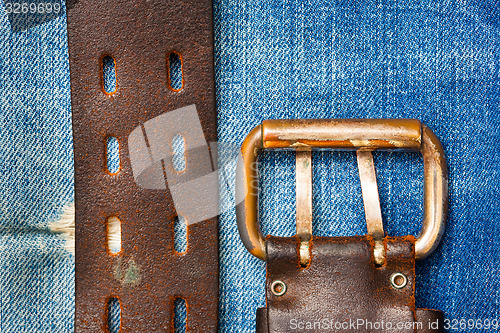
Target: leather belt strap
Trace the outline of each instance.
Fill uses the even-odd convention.
[[[443,331],[443,316],[442,311],[415,309],[415,241],[412,236],[400,237],[386,237],[384,241],[386,250],[386,264],[380,267],[375,266],[373,254],[374,240],[369,236],[341,237],[335,238],[313,237],[312,248],[312,262],[306,269],[299,264],[299,255],[300,239],[296,237],[283,238],[267,236],[267,266],[266,291],[267,307],[258,309],[257,314],[257,333],[307,332],[393,332],[422,333]],[[402,289],[394,288],[391,284],[391,276],[395,273],[403,273],[407,280]],[[271,291],[276,280],[286,285],[286,292],[280,296]]]
[[[118,298],[121,306],[121,332],[173,332],[173,304],[176,297],[185,298],[187,305],[187,331],[192,332],[215,332],[217,328],[218,292],[218,237],[217,218],[209,217],[188,226],[188,250],[180,254],[173,250],[173,224],[177,214],[170,184],[166,180],[172,172],[172,160],[166,157],[148,160],[154,153],[152,138],[162,127],[150,130],[148,122],[177,109],[176,118],[183,112],[193,120],[197,114],[208,153],[208,142],[217,142],[214,90],[212,4],[211,0],[149,0],[104,0],[69,0],[67,12],[74,142],[76,229],[76,299],[75,332],[107,332],[107,303],[112,296]],[[116,215],[121,222],[122,251],[114,256],[107,251],[106,219]],[[102,79],[102,58],[107,55],[112,56],[116,63],[117,90],[112,95],[104,92]],[[173,52],[180,54],[182,62],[183,88],[179,91],[169,88],[168,57]],[[119,141],[120,170],[116,175],[106,172],[106,139],[111,135]],[[137,173],[143,163],[153,163],[159,173],[147,172],[155,181],[142,179]],[[199,151],[186,150],[186,169],[193,167],[189,160],[199,156]],[[217,188],[205,194],[208,200],[217,201]],[[166,128],[183,130],[183,123],[167,123]],[[144,136],[139,143],[132,139],[133,133]],[[140,160],[142,147],[150,153]],[[187,148],[191,138],[185,137]]]

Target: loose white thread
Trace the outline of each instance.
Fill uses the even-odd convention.
[[[57,233],[61,239],[65,240],[65,249],[74,255],[75,251],[75,209],[74,202],[71,202],[63,207],[63,211],[59,219],[55,221],[50,224],[50,229],[53,233]]]
[[[74,255],[75,251],[75,209],[74,202],[71,202],[63,207],[63,211],[58,220],[51,223],[50,226],[50,230],[54,233],[58,234],[60,238],[64,240],[66,250]],[[113,216],[108,219],[108,246],[111,253],[117,253],[121,251],[121,222],[117,217]]]

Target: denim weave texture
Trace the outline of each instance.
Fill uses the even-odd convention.
[[[216,90],[219,141],[230,146],[239,146],[250,130],[266,119],[325,118],[417,118],[431,128],[443,143],[449,167],[449,213],[444,238],[431,257],[417,263],[416,307],[441,309],[448,319],[500,320],[500,148],[499,79],[500,59],[500,4],[494,0],[382,1],[312,1],[214,0]],[[22,31],[11,27],[6,13],[0,8],[0,276],[0,332],[74,332],[74,256],[65,249],[64,241],[50,231],[49,225],[59,217],[65,204],[73,200],[73,162],[69,71],[65,15]],[[248,253],[239,239],[235,211],[231,209],[220,215],[220,332],[255,332],[255,309],[265,305],[265,264]],[[328,236],[362,235],[366,233],[360,183],[354,152],[313,152],[313,230],[315,235]],[[385,229],[389,235],[418,235],[421,225],[423,202],[423,163],[420,154],[379,152],[374,156]],[[290,236],[295,233],[295,161],[293,152],[265,152],[260,159],[260,220],[264,234]],[[234,192],[223,192],[220,205],[234,205]],[[221,150],[218,163],[228,163],[235,155]],[[495,332],[495,330],[459,328],[448,332]]]

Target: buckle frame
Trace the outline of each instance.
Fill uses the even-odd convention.
[[[422,228],[415,242],[415,259],[423,259],[432,253],[438,245],[444,232],[448,205],[448,184],[447,165],[443,148],[438,138],[428,127],[416,119],[308,119],[306,120],[265,120],[248,134],[241,147],[243,165],[240,169],[243,173],[236,183],[236,194],[244,196],[244,200],[236,206],[237,222],[241,239],[248,251],[261,260],[265,260],[267,256],[265,242],[258,219],[258,178],[256,164],[260,152],[264,149],[295,149],[297,153],[296,163],[297,183],[297,236],[301,238],[300,255],[301,264],[305,267],[310,260],[309,243],[312,237],[312,200],[310,182],[312,169],[311,164],[311,150],[323,148],[338,150],[353,150],[357,151],[368,232],[375,240],[374,256],[377,264],[383,264],[385,251],[382,241],[384,235],[381,217],[376,207],[380,208],[371,152],[375,150],[399,150],[420,152],[423,156],[424,164],[424,212]]]

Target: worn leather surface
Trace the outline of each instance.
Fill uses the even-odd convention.
[[[297,252],[300,241],[295,237],[284,238],[269,236],[267,242],[267,267],[266,290],[267,306],[257,310],[257,333],[315,332],[442,332],[443,319],[441,311],[415,309],[415,280],[414,237],[385,237],[385,244],[387,253],[386,262],[382,267],[375,267],[373,256],[373,241],[369,236],[341,237],[336,238],[318,237],[313,238],[311,265],[305,268],[300,266]],[[392,287],[390,280],[392,273],[402,273],[407,276],[408,283],[403,289],[396,289]],[[283,281],[288,288],[283,296],[275,296],[271,291],[271,284],[277,280]],[[439,319],[439,327],[434,329],[428,325]],[[401,322],[404,326],[398,327]]]
[[[130,132],[156,116],[195,103],[207,143],[216,141],[216,118],[214,96],[212,5],[211,0],[159,1],[118,0],[114,1],[81,0],[68,2],[68,27],[74,142],[76,224],[76,299],[75,332],[106,332],[107,301],[112,297],[118,297],[121,305],[121,332],[173,332],[173,303],[175,297],[183,297],[187,303],[187,331],[192,332],[215,332],[217,328],[218,266],[218,234],[216,217],[188,226],[188,251],[184,254],[175,253],[173,245],[173,224],[176,213],[169,190],[141,188],[134,182],[127,143]],[[167,87],[167,56],[173,51],[180,53],[183,61],[184,88],[177,93]],[[107,252],[106,233],[106,218],[114,215],[120,217],[122,230],[122,252],[114,256]],[[103,92],[101,60],[104,55],[111,55],[116,60],[117,90],[112,96]],[[108,136],[114,136],[119,140],[121,168],[117,175],[106,173],[105,142]]]

